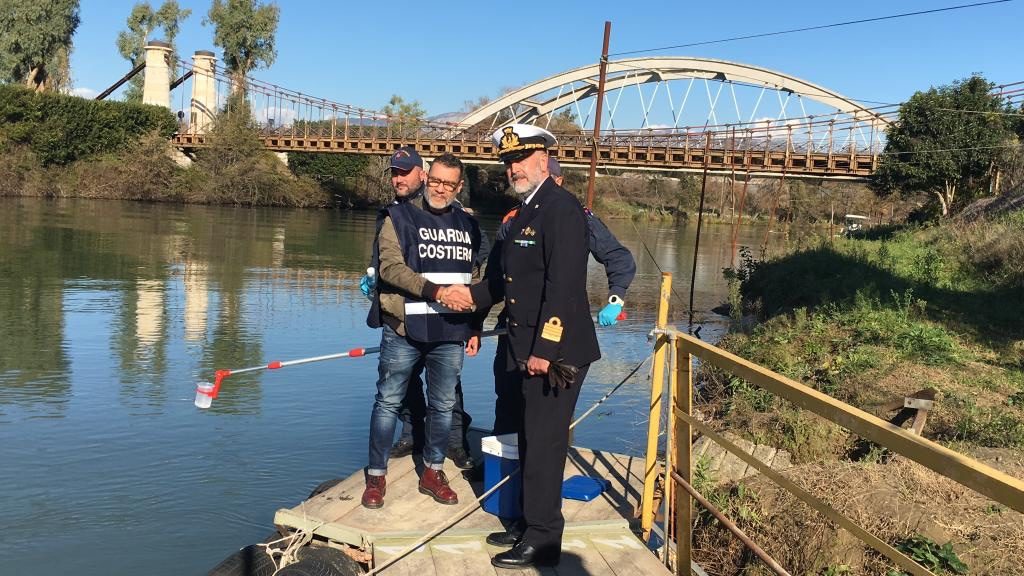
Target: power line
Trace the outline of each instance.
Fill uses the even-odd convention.
[[[990,0],[990,1],[912,12],[898,14],[808,27],[779,31],[747,35],[721,39],[697,42],[655,48],[626,51],[609,54],[609,57],[691,47],[722,43],[734,41],[767,37],[852,25],[927,14],[936,13],[1008,2],[1014,0]]]

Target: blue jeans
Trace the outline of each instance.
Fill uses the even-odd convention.
[[[382,333],[378,371],[377,392],[371,418],[368,475],[385,475],[400,409],[415,367],[422,360],[426,370],[428,408],[424,461],[429,468],[441,469],[444,461],[455,401],[455,387],[462,369],[464,354],[463,342],[444,342],[426,343],[416,342],[399,335],[391,327],[384,325]]]
[[[423,381],[420,375],[423,366],[417,366],[414,370],[399,415],[401,426],[401,432],[399,442],[411,444],[414,452],[420,452],[425,442],[425,422],[427,409],[423,391]],[[467,433],[473,418],[465,411],[461,380],[455,386],[455,402],[452,414],[452,426],[448,444],[448,449],[461,448],[469,452]]]

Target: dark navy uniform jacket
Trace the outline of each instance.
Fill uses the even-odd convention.
[[[478,309],[487,309],[503,299],[508,314],[509,368],[515,368],[518,362],[526,362],[531,355],[580,367],[599,359],[600,353],[586,290],[589,231],[586,215],[577,198],[548,178],[511,221],[505,238],[495,243],[483,281],[470,288]]]
[[[588,217],[589,235],[589,251],[594,257],[605,269],[609,288],[608,296],[614,295],[625,301],[626,293],[636,274],[636,266],[635,261],[629,249],[622,245],[601,220],[589,210],[584,208],[585,212]],[[517,207],[507,213],[504,217],[496,235],[496,240],[501,241],[507,233],[512,220],[521,208]]]

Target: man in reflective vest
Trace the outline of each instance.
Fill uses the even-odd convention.
[[[421,198],[389,206],[375,243],[374,260],[379,262],[379,284],[374,303],[383,327],[376,396],[372,414],[366,482],[361,504],[368,508],[381,508],[385,497],[387,464],[399,410],[414,368],[422,361],[427,373],[427,436],[424,451],[425,468],[418,489],[443,504],[456,504],[459,499],[449,485],[443,469],[457,382],[462,368],[463,352],[474,356],[479,348],[479,320],[468,311],[460,312],[444,306],[450,285],[471,283],[475,258],[482,242],[477,220],[452,203],[463,185],[463,164],[453,156],[446,153],[435,160],[429,171],[425,195]]]
[[[424,194],[427,175],[422,159],[413,146],[406,146],[396,149],[390,159],[391,184],[396,195],[391,203],[378,211],[376,220],[375,237],[370,266],[375,272],[379,267],[377,240],[389,206],[420,199]],[[426,401],[423,392],[422,365],[412,371],[407,392],[400,411],[401,431],[400,440],[391,448],[390,458],[398,458],[421,453],[425,440]],[[465,410],[461,382],[456,385],[456,401],[452,417],[452,427],[446,456],[461,469],[473,468],[473,461],[469,453],[467,433],[472,418]],[[376,275],[363,275],[360,284],[360,291],[372,301],[366,324],[373,328],[382,328],[379,302],[376,298]],[[481,269],[489,252],[487,237],[483,234],[476,264]],[[453,205],[463,208],[456,199]]]

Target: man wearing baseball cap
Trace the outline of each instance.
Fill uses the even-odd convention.
[[[590,311],[586,287],[589,236],[586,213],[578,200],[549,177],[547,149],[556,144],[553,134],[534,125],[512,124],[498,130],[491,136],[513,191],[524,199],[522,208],[510,222],[505,239],[495,245],[483,281],[470,287],[468,293],[479,311],[503,300],[508,317],[506,369],[496,377],[496,387],[522,391],[523,414],[518,446],[522,480],[523,532],[504,540],[501,533],[492,534],[487,540],[514,546],[492,558],[492,564],[503,569],[558,564],[565,518],[561,515],[561,487],[568,444],[568,427],[589,365],[601,356]]]
[[[424,195],[427,176],[422,158],[412,145],[395,149],[389,161],[392,187],[396,196],[389,205],[378,211],[376,222],[376,230],[370,265],[375,271],[379,270],[379,253],[378,238],[388,208],[420,198]],[[391,458],[397,458],[421,451],[425,441],[425,422],[427,414],[427,406],[423,391],[422,371],[424,367],[420,366],[413,370],[399,416],[401,427],[400,439],[391,450]],[[460,380],[456,387],[456,402],[452,416],[452,424],[447,455],[458,468],[465,469],[472,468],[473,462],[468,451],[467,432],[472,419],[464,409],[464,397]],[[372,327],[380,327],[380,302],[377,296],[376,276],[364,275],[360,282],[360,289],[371,301],[371,309],[366,322]],[[489,243],[484,235],[479,257],[485,259],[489,249]]]
[[[481,235],[477,221],[453,202],[464,180],[464,164],[451,154],[442,154],[432,164],[427,180],[427,192],[387,206],[374,247],[373,259],[380,264],[380,287],[376,290],[368,326],[382,328],[376,397],[371,417],[366,487],[360,501],[365,508],[377,509],[384,505],[389,454],[396,422],[410,384],[420,383],[414,374],[426,367],[429,404],[426,440],[423,451],[424,468],[418,490],[442,504],[457,504],[458,497],[449,484],[443,468],[464,353],[475,356],[479,345],[478,322],[465,308],[447,306],[447,284],[467,284],[478,271],[476,259],[481,243]],[[398,174],[392,180],[408,175]]]

